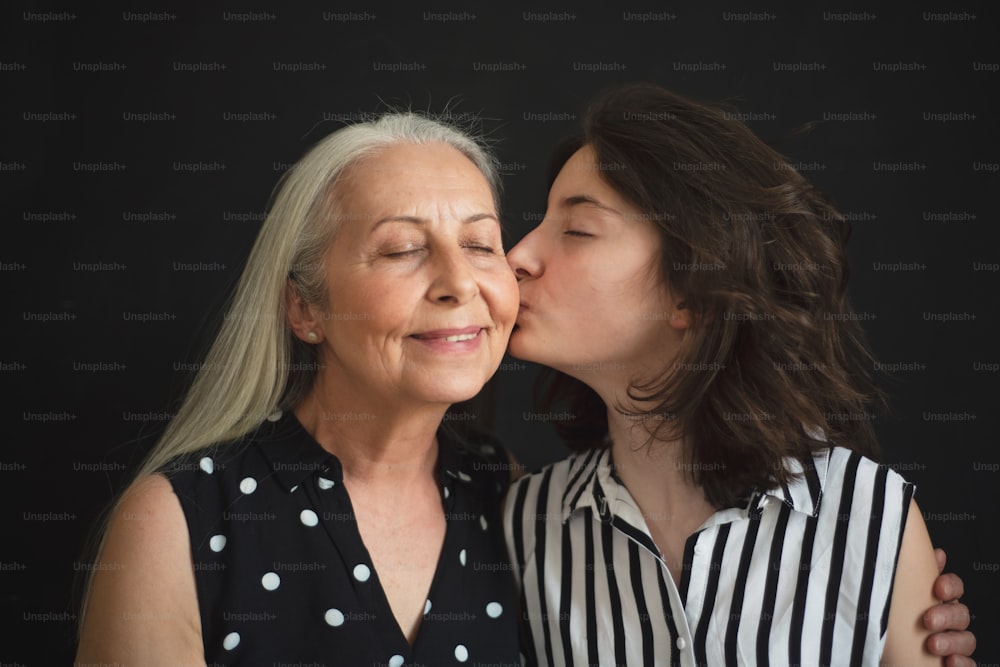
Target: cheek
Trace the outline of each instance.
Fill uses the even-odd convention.
[[[498,281],[498,293],[499,293],[505,320],[508,325],[512,325],[517,316],[520,302],[520,294],[518,284],[513,272],[508,272],[503,278]]]
[[[481,267],[481,272],[478,278],[481,293],[487,304],[491,316],[495,322],[508,326],[512,326],[518,310],[520,301],[519,287],[513,271],[505,264],[488,267]]]
[[[340,283],[330,285],[329,312],[326,316],[328,325],[338,330],[340,335],[355,340],[384,338],[403,330],[409,320],[408,315],[414,309],[413,281],[395,281],[372,277],[361,280],[345,276]]]

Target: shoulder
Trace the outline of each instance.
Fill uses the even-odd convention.
[[[558,490],[567,488],[590,476],[597,468],[599,464],[603,459],[601,455],[606,450],[602,449],[594,449],[573,454],[563,459],[549,464],[537,471],[524,476],[515,483],[515,487],[538,488],[542,486]]]
[[[252,451],[252,441],[237,441],[213,445],[194,451],[183,453],[173,458],[156,472],[169,480],[177,488],[193,485],[200,481],[215,480],[228,476],[235,470],[239,470]]]
[[[524,476],[514,482],[505,500],[504,511],[504,530],[511,559],[522,568],[532,559],[539,534],[552,534],[547,531],[561,530],[562,520],[568,516],[568,509],[583,489],[587,488],[602,460],[604,449],[596,449],[572,455],[562,460],[547,465],[538,471]]]
[[[157,474],[169,482],[193,530],[204,519],[210,519],[240,498],[248,483],[255,487],[257,482],[273,475],[274,471],[260,446],[265,443],[251,435],[236,441],[220,443],[176,456],[157,470]]]
[[[146,662],[157,665],[161,661],[183,662],[200,659],[202,649],[200,619],[186,520],[170,482],[163,475],[154,474],[139,479],[127,488],[111,512],[97,562],[93,564],[93,577],[81,632],[79,659],[99,658],[103,661]]]
[[[914,485],[888,465],[877,462],[865,456],[846,448],[837,446],[830,448],[829,452],[818,454],[815,458],[817,469],[823,467],[825,462],[825,485],[848,486],[855,489],[870,489],[877,485],[882,485],[886,488],[909,489],[911,493]]]
[[[509,517],[517,513],[519,522],[532,523],[552,516],[552,510],[556,509],[591,479],[603,457],[600,455],[604,450],[597,449],[572,455],[564,459],[547,465],[538,471],[523,476],[513,483],[505,501],[505,514]]]
[[[815,460],[822,486],[821,498],[817,515],[822,525],[837,526],[839,530],[846,530],[852,539],[864,540],[878,535],[877,550],[881,557],[895,560],[901,534],[911,507],[915,486],[890,467],[843,447],[832,447],[827,453],[817,454]],[[857,530],[848,528],[849,524],[860,526]]]
[[[118,536],[126,536],[158,538],[165,531],[186,535],[185,526],[177,499],[169,480],[162,474],[152,474],[133,482],[123,493],[111,516],[109,525],[108,540]]]
[[[169,480],[161,474],[152,474],[133,482],[123,493],[110,515],[102,552],[103,556],[114,556],[128,559],[152,557],[149,566],[144,566],[142,570],[174,564],[165,561],[181,555],[185,565],[190,562],[186,522],[177,497]],[[185,568],[171,568],[179,571]]]

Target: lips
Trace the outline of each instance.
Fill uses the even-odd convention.
[[[483,327],[475,326],[471,326],[463,328],[442,329],[424,332],[416,334],[411,334],[413,338],[426,341],[461,342],[475,339],[483,329]]]
[[[518,322],[524,321],[525,320],[536,316],[536,314],[526,302],[520,302],[517,318]]]

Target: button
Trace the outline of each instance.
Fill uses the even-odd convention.
[[[682,650],[686,649],[688,644],[686,639],[683,637],[678,637],[676,641],[676,645],[678,650]]]
[[[694,553],[697,555],[702,555],[705,551],[705,547],[699,543],[695,545],[694,549]]]

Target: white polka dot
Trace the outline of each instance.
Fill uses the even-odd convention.
[[[468,660],[469,654],[468,649],[464,645],[460,644],[456,646],[454,654],[456,659],[460,662],[464,662]]]
[[[471,481],[471,477],[466,473],[462,471],[458,471],[458,478],[461,480],[465,482],[469,482]]]
[[[280,584],[280,577],[274,572],[267,572],[261,579],[262,586],[267,590],[272,591],[277,589]]]
[[[481,514],[479,523],[483,531],[486,531],[488,528],[488,523],[484,515],[482,515]]]
[[[335,485],[334,481],[320,476],[317,480],[317,484],[320,490],[327,490],[331,488]]]
[[[324,618],[327,624],[334,627],[337,627],[343,624],[345,619],[344,614],[339,610],[335,608],[331,608],[326,611]]]
[[[397,654],[392,656],[387,663],[389,667],[400,667],[404,664],[405,660],[403,656]]]
[[[450,490],[448,487],[444,487],[443,494],[445,499],[447,499],[450,495]]]
[[[467,558],[467,554],[465,549],[462,549],[459,554],[459,559],[462,566],[466,565]]]
[[[495,448],[491,445],[485,444],[481,446],[481,452],[487,455],[492,455],[496,453]]]
[[[227,542],[227,538],[222,534],[211,536],[209,544],[210,548],[213,552],[221,552],[225,547]]]
[[[290,489],[290,492],[295,492],[299,487],[297,484]]]
[[[431,610],[432,606],[431,600],[427,599],[425,603],[424,611],[424,615],[428,614]]]
[[[203,457],[199,462],[199,467],[205,472],[211,475],[214,471],[214,462],[211,458],[207,457]]]
[[[303,525],[310,527],[317,526],[319,521],[317,515],[312,509],[304,509],[300,514],[300,520]]]
[[[255,479],[251,477],[245,477],[240,483],[240,489],[242,493],[247,494],[251,494],[255,491],[257,487],[257,483]]]
[[[267,420],[271,422],[276,422],[282,417],[283,413],[281,410],[279,410],[267,416]]]
[[[502,613],[503,609],[501,604],[497,602],[491,602],[486,605],[486,611],[487,615],[491,618],[498,618]]]
[[[235,649],[239,645],[241,637],[238,632],[231,632],[224,637],[223,644],[223,648],[228,651]]]
[[[353,571],[353,575],[357,581],[361,582],[365,582],[370,578],[371,574],[370,568],[364,564],[359,564],[355,566]]]

